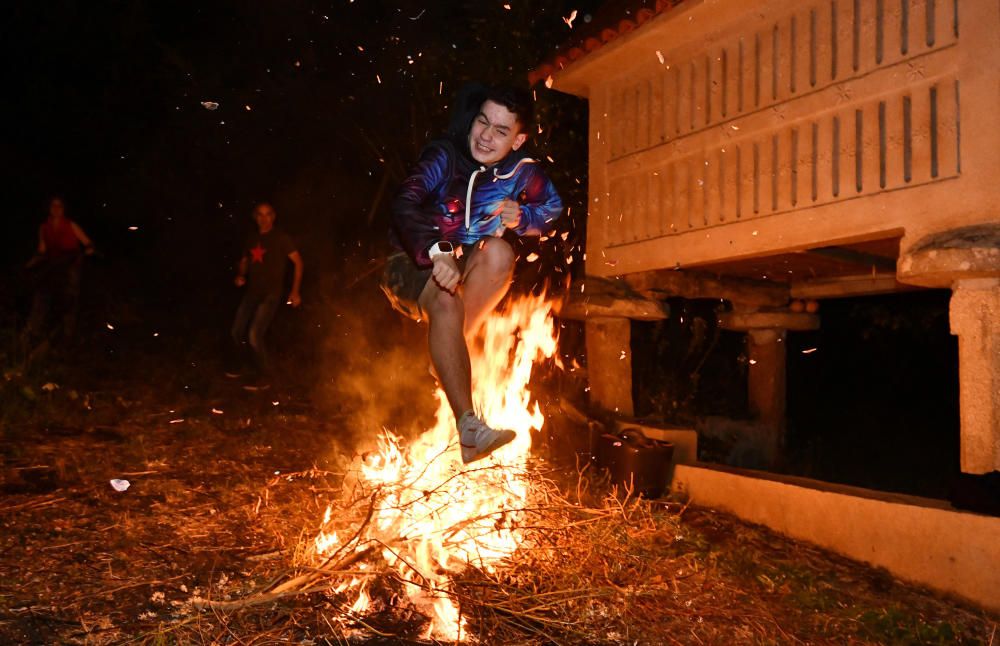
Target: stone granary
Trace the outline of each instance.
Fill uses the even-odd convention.
[[[592,401],[600,407],[626,415],[632,412],[631,364],[620,352],[629,348],[630,319],[664,316],[657,303],[665,296],[720,298],[732,303],[720,325],[747,333],[750,358],[749,401],[779,443],[785,408],[785,345],[786,331],[813,329],[821,323],[812,301],[925,287],[951,289],[950,326],[960,343],[961,471],[977,474],[1000,470],[1000,64],[1000,5],[992,0],[662,0],[623,12],[617,23],[595,31],[532,72],[532,80],[589,100],[589,202],[585,296],[577,295],[566,311],[585,318]],[[731,500],[734,511],[919,579],[1000,607],[998,524],[972,528],[963,514],[920,529],[932,541],[951,531],[964,537],[949,553],[918,557],[927,573],[906,564],[912,553],[876,555],[886,536],[844,547],[857,536],[823,542],[822,518],[806,529],[785,525],[767,510],[747,511]],[[697,478],[680,469],[710,499],[724,471]],[[980,567],[994,576],[969,585],[955,582]],[[964,559],[961,573],[930,561],[935,558]],[[746,496],[767,496],[745,479],[734,485]],[[974,533],[986,531],[992,542],[970,548]],[[850,514],[861,507],[851,501],[827,514]],[[870,509],[867,518],[888,512]]]

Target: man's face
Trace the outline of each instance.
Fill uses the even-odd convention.
[[[261,233],[266,233],[272,229],[276,216],[274,209],[269,204],[261,204],[254,208],[254,218]]]
[[[503,160],[512,150],[516,150],[525,142],[527,135],[523,133],[514,113],[505,107],[487,99],[482,105],[479,113],[474,120],[469,135],[469,142],[471,157],[482,165],[490,166]]]
[[[63,217],[65,209],[64,204],[61,199],[53,199],[49,205],[49,215],[54,218]]]

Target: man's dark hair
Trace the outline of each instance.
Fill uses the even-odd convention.
[[[500,85],[489,87],[484,98],[503,106],[516,116],[517,121],[520,125],[520,131],[529,134],[534,121],[534,100],[530,91],[510,85]]]

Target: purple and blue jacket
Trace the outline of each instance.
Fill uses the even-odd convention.
[[[393,199],[391,211],[392,241],[394,246],[407,252],[417,266],[423,268],[431,266],[427,250],[437,242],[446,241],[456,244],[473,244],[481,239],[502,233],[502,224],[496,212],[504,199],[513,199],[521,204],[521,224],[513,231],[520,236],[538,236],[552,228],[552,223],[562,212],[562,202],[554,186],[536,161],[516,151],[492,167],[481,166],[455,144],[447,140],[436,140],[424,149],[415,168],[403,183]]]

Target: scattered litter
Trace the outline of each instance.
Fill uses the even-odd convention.
[[[573,23],[577,17],[578,13],[577,9],[573,9],[568,17],[563,17],[563,20],[568,26],[571,30],[573,27]]]
[[[214,414],[218,415],[222,415],[224,412],[225,411],[216,408],[212,408],[211,411]]]
[[[120,479],[111,479],[110,483],[113,489],[118,492],[123,492],[127,490],[130,486],[130,482],[128,480]]]
[[[47,382],[40,388],[46,392],[52,392],[59,389],[59,385],[55,383],[51,382]]]
[[[212,101],[201,101],[201,105],[208,110],[213,111],[219,108],[219,103]]]

